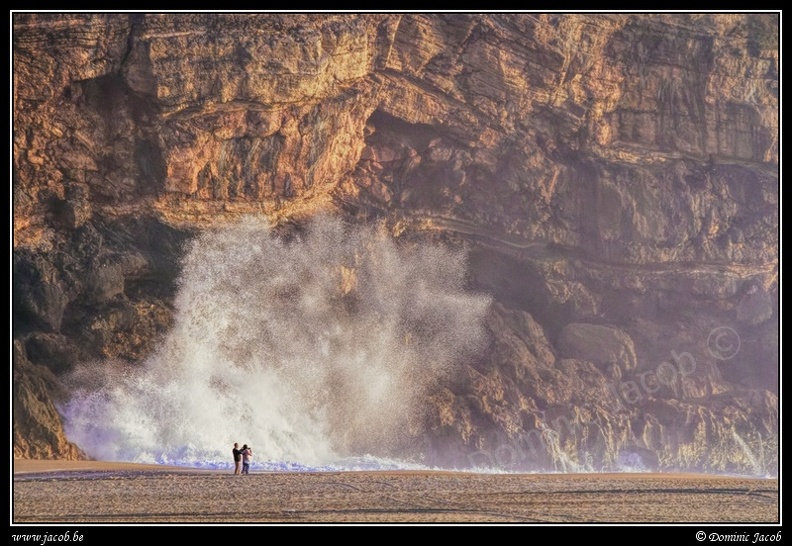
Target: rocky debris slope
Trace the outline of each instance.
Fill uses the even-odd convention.
[[[467,364],[459,381],[437,392],[419,436],[428,462],[549,469],[642,467],[773,473],[778,414],[778,14],[368,14],[364,15],[200,14],[13,14],[14,395],[15,457],[76,457],[79,450],[65,439],[52,400],[58,398],[58,378],[78,362],[112,359],[133,366],[147,355],[170,324],[182,243],[198,230],[256,212],[295,226],[320,211],[333,210],[354,222],[382,217],[403,240],[441,240],[470,248],[471,287],[493,294],[488,357]]]

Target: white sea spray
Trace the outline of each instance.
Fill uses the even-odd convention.
[[[70,401],[62,407],[68,438],[96,459],[217,466],[229,460],[232,442],[251,444],[256,461],[292,461],[314,467],[356,457],[390,457],[419,428],[428,395],[452,376],[457,365],[474,356],[484,345],[483,319],[490,303],[488,297],[465,290],[466,258],[463,252],[438,245],[398,243],[380,226],[351,226],[326,216],[315,220],[303,234],[288,242],[274,235],[264,220],[251,218],[231,227],[207,231],[193,241],[185,257],[175,304],[175,324],[157,351],[137,368],[104,361],[80,365],[69,380],[76,387]]]

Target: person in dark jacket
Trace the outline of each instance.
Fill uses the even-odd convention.
[[[242,450],[239,449],[238,443],[234,443],[232,451],[235,468],[233,473],[236,475],[241,473],[242,454]]]

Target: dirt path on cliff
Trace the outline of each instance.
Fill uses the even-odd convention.
[[[632,263],[597,260],[582,254],[578,248],[526,240],[518,236],[510,236],[481,226],[467,220],[430,215],[418,215],[409,218],[419,230],[442,230],[472,236],[497,249],[513,253],[517,252],[520,258],[525,259],[540,260],[556,258],[563,258],[580,260],[590,268],[604,268],[646,273],[678,273],[683,272],[687,274],[732,274],[738,276],[747,276],[769,273],[778,267],[776,262],[751,264],[738,264],[731,262],[692,262],[688,261]]]

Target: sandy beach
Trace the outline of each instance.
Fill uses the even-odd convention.
[[[234,476],[231,472],[127,463],[14,460],[13,523],[228,523],[232,522],[259,523],[388,522],[439,523],[584,523],[599,522],[622,523],[779,523],[779,489],[777,480],[686,474],[484,474],[401,471],[297,473],[252,473],[247,476]]]

